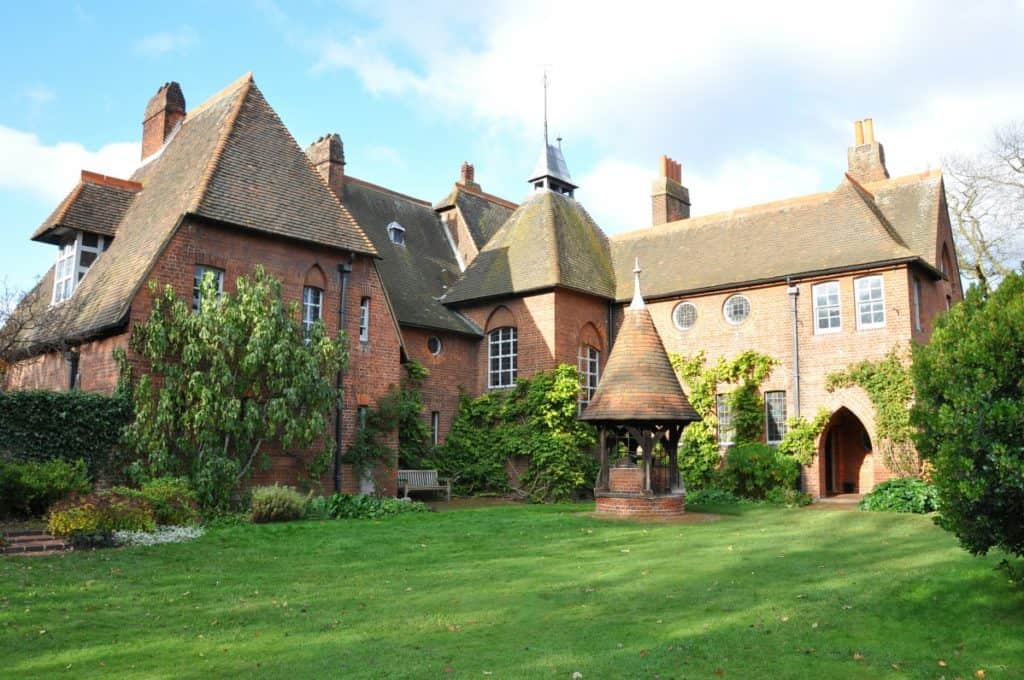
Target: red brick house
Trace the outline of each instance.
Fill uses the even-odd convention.
[[[399,378],[401,361],[414,358],[432,371],[424,390],[425,414],[437,442],[443,441],[455,414],[460,388],[476,395],[565,362],[578,365],[585,376],[581,401],[593,396],[632,289],[633,262],[638,257],[645,271],[644,291],[653,321],[669,352],[706,352],[711,360],[753,348],[781,360],[765,387],[768,442],[779,440],[786,417],[826,408],[834,415],[821,439],[820,454],[804,474],[804,487],[816,496],[850,489],[863,492],[890,474],[871,451],[875,437],[874,410],[859,387],[828,393],[824,387],[826,374],[862,359],[882,357],[895,346],[927,341],[936,315],[963,297],[940,172],[891,179],[868,120],[848,153],[849,169],[832,191],[692,219],[679,165],[665,157],[652,191],[652,226],[608,237],[574,197],[575,187],[560,148],[545,143],[526,199],[519,205],[484,192],[467,162],[449,195],[435,204],[348,175],[340,136],[325,135],[302,152],[248,75],[189,113],[177,83],[162,87],[145,110],[143,164],[129,181],[83,173],[82,181],[32,236],[60,247],[57,265],[40,282],[33,299],[53,320],[27,338],[26,355],[8,371],[7,386],[112,390],[116,377],[109,351],[125,344],[132,325],[150,310],[145,281],[155,278],[189,295],[196,274],[212,267],[226,288],[258,262],[285,282],[285,294],[300,302],[313,289],[328,326],[346,328],[352,343],[339,438],[343,448],[351,442],[359,406],[370,406]],[[266,477],[288,481],[293,472],[280,461]],[[342,467],[340,486],[353,490],[357,481]],[[393,490],[393,479],[378,480],[383,490]]]

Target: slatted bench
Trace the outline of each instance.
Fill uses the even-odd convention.
[[[451,480],[444,478],[438,478],[438,470],[399,470],[397,477],[398,486],[405,498],[409,498],[409,493],[413,491],[445,491],[447,501],[451,501]]]

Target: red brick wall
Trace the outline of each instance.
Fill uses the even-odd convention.
[[[430,373],[423,384],[422,393],[424,403],[423,418],[429,429],[431,422],[431,413],[436,410],[440,416],[439,443],[444,443],[458,409],[460,389],[473,394],[477,385],[478,353],[484,346],[479,338],[455,333],[428,330],[406,326],[402,328],[406,350],[410,358],[422,364]],[[428,340],[432,335],[441,339],[442,347],[441,353],[435,356],[428,349]]]

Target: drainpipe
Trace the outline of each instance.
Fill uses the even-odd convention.
[[[615,305],[614,299],[607,302],[607,349],[609,356],[613,347],[615,335],[614,323]]]
[[[800,417],[800,372],[799,349],[798,326],[798,307],[797,303],[800,292],[798,285],[792,284],[791,279],[787,276],[788,293],[790,298],[791,306],[792,344],[793,368],[793,387],[794,409],[794,417]]]
[[[336,386],[339,391],[339,401],[335,415],[335,435],[336,443],[334,455],[334,492],[340,492],[342,487],[341,459],[342,453],[344,394],[343,387],[344,369],[337,371]],[[340,293],[338,330],[343,332],[346,328],[347,288],[349,275],[352,271],[352,262],[338,264],[337,268],[339,273],[340,283]]]

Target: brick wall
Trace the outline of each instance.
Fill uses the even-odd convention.
[[[478,354],[484,346],[479,338],[456,333],[428,330],[406,326],[402,328],[406,350],[410,358],[422,364],[430,372],[423,384],[422,393],[424,403],[423,420],[430,428],[432,412],[438,411],[440,420],[439,443],[443,444],[458,410],[460,389],[473,394],[477,384]],[[428,339],[433,336],[440,339],[442,347],[438,356],[428,350]]]

